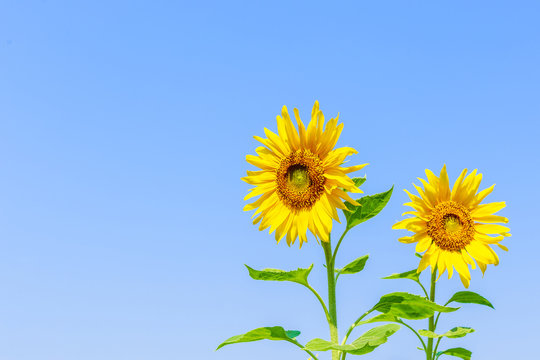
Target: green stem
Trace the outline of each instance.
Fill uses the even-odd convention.
[[[430,301],[435,302],[435,289],[437,272],[437,268],[435,267],[432,272],[431,279],[430,297],[429,298]],[[434,360],[433,355],[433,338],[428,338],[428,342],[426,354],[426,359],[429,360]],[[434,315],[429,318],[429,330],[433,332],[435,332],[436,327],[435,326],[435,317]]]
[[[312,291],[315,296],[316,296],[324,310],[327,321],[328,322],[330,322],[330,318],[328,310],[326,305],[324,301],[315,289],[308,284],[304,285],[310,290]]]
[[[288,341],[295,345],[299,347],[311,356],[313,360],[318,360],[318,358],[310,351],[306,349],[303,348],[305,347],[298,342],[298,341],[292,339]]]
[[[342,345],[345,345],[348,338],[356,326],[358,326],[358,323],[364,318],[376,309],[377,308],[372,308],[372,309],[366,312],[357,319],[349,328],[342,342]],[[345,360],[347,354],[348,353],[344,352],[342,354],[341,360]]]
[[[358,326],[358,323],[364,318],[368,315],[375,310],[374,308],[366,312],[355,321],[349,328],[342,342],[342,345],[345,345],[348,338],[356,326]]]
[[[405,326],[411,330],[419,339],[421,342],[424,349],[425,352],[426,350],[426,345],[422,338],[418,333],[417,331],[412,328],[412,327],[401,320],[398,320],[397,322]]]
[[[343,239],[350,229],[348,228],[347,227],[341,236],[334,250],[334,252],[332,256],[332,263],[335,264],[335,261],[338,250],[341,244]]]
[[[436,356],[440,341],[443,339],[441,338],[440,337],[437,341],[435,348],[433,352],[433,359],[436,359]]]
[[[325,255],[327,272],[328,284],[328,295],[329,315],[330,319],[329,323],[331,342],[337,344],[339,343],[339,338],[338,334],[337,321],[335,282],[335,269],[334,258],[332,254],[332,248],[331,243],[329,238],[328,242],[321,241],[324,251]],[[332,350],[332,360],[339,360],[339,351],[335,350]]]
[[[420,286],[424,292],[425,296],[427,297],[425,298],[429,298],[429,296],[426,289],[425,288],[420,281],[416,281]]]
[[[439,318],[442,313],[443,312],[439,312],[437,315],[436,319],[435,320],[434,328],[436,328],[439,320]]]

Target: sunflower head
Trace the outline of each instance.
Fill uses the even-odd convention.
[[[266,138],[255,137],[263,146],[256,148],[257,155],[246,155],[247,162],[259,168],[259,171],[247,171],[247,176],[241,179],[254,186],[244,200],[259,196],[257,200],[245,206],[244,211],[256,209],[254,216],[254,224],[260,223],[259,227],[260,231],[270,228],[270,233],[275,232],[275,237],[278,242],[285,236],[289,245],[300,239],[300,246],[307,241],[308,230],[318,239],[328,241],[333,219],[339,222],[337,208],[347,210],[343,200],[359,205],[345,191],[361,193],[347,174],[362,168],[368,164],[346,167],[341,167],[347,156],[357,153],[353,148],[345,147],[334,149],[343,128],[343,124],[338,124],[338,116],[329,120],[325,126],[325,118],[316,100],[311,115],[311,119],[306,129],[295,107],[294,112],[297,128],[293,123],[285,106],[282,109],[281,116],[277,116],[277,134],[265,128]]]
[[[488,264],[498,265],[499,260],[497,255],[490,245],[496,245],[507,252],[507,248],[499,242],[509,235],[510,229],[497,223],[508,223],[507,218],[493,214],[505,207],[505,202],[496,202],[484,204],[480,204],[488,194],[492,192],[494,185],[484,190],[478,192],[482,176],[475,170],[467,175],[467,169],[464,169],[451,190],[445,165],[438,178],[431,170],[426,170],[427,180],[419,178],[423,188],[413,184],[420,196],[413,195],[405,189],[411,201],[403,205],[412,207],[413,211],[406,212],[402,215],[414,215],[395,224],[392,229],[404,229],[414,232],[414,235],[403,237],[398,240],[404,243],[416,243],[416,252],[424,252],[418,268],[418,273],[430,266],[432,271],[439,270],[439,276],[447,270],[450,279],[455,267],[465,287],[469,286],[471,278],[468,265],[474,270],[477,263],[483,274]]]

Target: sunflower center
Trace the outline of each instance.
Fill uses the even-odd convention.
[[[276,188],[278,197],[290,210],[301,210],[310,209],[320,198],[324,191],[324,186],[326,179],[324,175],[324,168],[320,159],[309,150],[298,150],[282,160],[278,169],[276,178],[277,186]]]
[[[449,251],[458,252],[465,248],[474,238],[475,229],[473,221],[469,210],[464,206],[453,201],[447,201],[437,205],[433,211],[432,215],[427,223],[427,233],[440,249]]]
[[[310,180],[307,166],[302,165],[298,164],[291,166],[287,169],[288,180],[288,184],[294,189],[300,191],[305,189],[310,186]]]
[[[449,233],[453,233],[462,229],[463,226],[461,222],[459,217],[453,214],[449,214],[444,217],[444,226],[447,232]]]

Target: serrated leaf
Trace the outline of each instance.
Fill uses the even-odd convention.
[[[304,346],[305,351],[306,350],[313,351],[318,351],[339,350],[343,350],[347,345],[342,345],[336,344],[326,340],[318,338],[316,338],[311,340]]]
[[[428,330],[419,330],[418,333],[423,336],[430,338],[439,338],[443,337],[452,338],[458,338],[466,336],[466,335],[475,331],[474,329],[467,327],[456,327],[440,335]]]
[[[362,355],[370,352],[380,345],[386,342],[388,337],[390,336],[400,329],[400,326],[396,324],[388,324],[373,328],[351,343],[352,344],[342,345],[336,344],[319,338],[311,340],[305,345],[304,349],[312,351],[320,351],[337,350],[346,352],[355,355]]]
[[[471,303],[483,305],[490,307],[494,309],[493,305],[486,299],[482,296],[474,292],[468,291],[460,291],[455,293],[447,303],[448,304],[452,302],[465,303]]]
[[[359,272],[363,270],[367,261],[369,257],[369,255],[365,255],[363,256],[358,258],[353,261],[337,271],[338,275],[345,274],[354,274]]]
[[[472,355],[472,352],[466,349],[459,347],[457,348],[453,348],[438,352],[437,354],[437,358],[442,355],[448,355],[458,357],[464,360],[470,360]]]
[[[285,331],[282,327],[276,326],[274,327],[264,327],[255,329],[248,332],[244,334],[234,336],[228,339],[219,345],[216,350],[217,350],[226,345],[237,343],[258,341],[261,340],[282,340],[289,341],[300,334],[300,331],[293,330]]]
[[[246,265],[249,272],[250,277],[256,280],[275,281],[289,281],[298,283],[304,285],[308,285],[307,279],[309,274],[313,267],[313,264],[307,269],[298,268],[297,270],[287,271],[276,269],[270,269],[256,270]]]
[[[381,279],[410,279],[414,281],[418,282],[420,274],[417,273],[417,269],[414,269],[409,271],[401,273],[395,273]]]
[[[452,312],[457,310],[459,308],[455,308],[439,305],[420,296],[402,292],[388,294],[383,296],[380,300],[373,308],[380,312],[402,318],[414,320],[424,319],[433,316],[435,311],[442,312]]]
[[[365,176],[363,177],[358,177],[352,178],[352,180],[354,183],[356,187],[360,187],[367,179],[367,177]]]
[[[347,228],[349,229],[376,216],[387,204],[393,192],[393,185],[390,190],[378,194],[365,196],[357,200],[360,206],[356,206],[350,203],[344,202],[348,209],[343,211],[347,221]]]
[[[395,324],[388,324],[386,325],[379,326],[369,330],[360,337],[351,343],[356,349],[352,351],[347,351],[353,355],[362,355],[373,351],[377,347],[382,344],[387,342],[388,337],[392,335],[399,330],[402,326]]]

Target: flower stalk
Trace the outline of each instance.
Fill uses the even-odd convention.
[[[430,290],[430,295],[429,299],[431,302],[435,302],[435,298],[436,290],[435,292],[436,284],[437,273],[438,271],[436,267],[432,270]],[[433,350],[433,346],[434,338],[428,338],[428,341],[426,353],[426,360],[434,360],[435,356]],[[436,329],[435,318],[435,314],[429,318],[428,329],[434,333]]]
[[[332,248],[330,238],[329,238],[328,242],[322,242],[322,246],[324,250],[326,263],[328,284],[328,295],[329,315],[330,320],[329,322],[330,336],[332,343],[339,344],[339,339],[337,323],[336,292],[336,285],[334,257],[332,252]],[[339,351],[333,349],[332,354],[332,360],[339,360]]]

